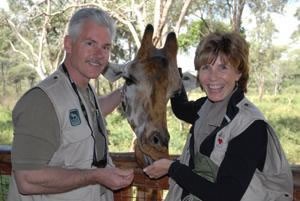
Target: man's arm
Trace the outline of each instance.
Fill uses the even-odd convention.
[[[101,111],[104,116],[108,115],[110,113],[120,104],[122,97],[122,88],[118,88],[120,89],[117,89],[111,93],[107,95],[99,97],[98,99],[100,106]]]
[[[57,167],[47,167],[37,170],[19,170],[14,172],[15,177],[18,188],[21,194],[43,194],[60,193],[65,192],[88,185],[99,184],[111,189],[112,190],[117,190],[127,186],[131,184],[134,175],[132,170],[123,170],[116,168],[101,168],[85,170],[81,169],[68,169]]]

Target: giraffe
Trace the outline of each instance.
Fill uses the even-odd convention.
[[[123,74],[125,81],[123,89],[123,99],[122,104],[127,120],[136,136],[134,144],[134,150],[137,163],[140,167],[144,167],[150,164],[157,159],[169,157],[168,149],[169,135],[166,116],[167,108],[167,102],[172,95],[181,88],[182,83],[178,69],[176,56],[178,48],[176,36],[174,32],[168,34],[163,48],[157,48],[152,44],[153,30],[153,26],[149,24],[146,28],[141,42],[141,46],[138,51],[134,59],[126,65]]]
[[[125,65],[113,64],[109,64],[109,68],[104,72],[104,76],[111,82],[113,82],[121,77],[125,79],[123,90],[123,95],[122,106],[127,120],[136,136],[134,147],[135,158],[138,165],[142,168],[161,158],[169,158],[168,146],[170,137],[168,132],[166,115],[167,111],[167,103],[171,96],[179,90],[185,84],[185,80],[181,80],[177,64],[177,52],[178,48],[176,36],[174,32],[168,33],[164,46],[160,49],[153,46],[153,26],[149,24],[146,28],[141,43],[141,45],[134,59]],[[162,200],[162,191],[155,189],[148,189],[140,186],[137,190],[137,200],[155,201]],[[122,201],[127,199],[124,197],[120,196]],[[129,188],[127,193],[131,194]]]

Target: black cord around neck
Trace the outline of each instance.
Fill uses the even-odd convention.
[[[62,68],[68,79],[74,91],[77,96],[81,109],[87,122],[89,128],[91,132],[91,135],[94,141],[93,160],[92,166],[93,165],[97,167],[105,167],[107,163],[107,148],[106,137],[104,134],[104,133],[101,128],[99,121],[100,116],[100,112],[95,95],[93,92],[91,87],[89,83],[88,86],[91,91],[92,91],[94,102],[96,109],[96,117],[97,125],[99,132],[103,135],[105,142],[104,156],[103,159],[99,160],[97,160],[96,149],[95,145],[96,145],[94,133],[92,128],[90,124],[86,109],[79,94],[78,89],[74,81],[72,80],[66,67],[63,62],[62,67]]]

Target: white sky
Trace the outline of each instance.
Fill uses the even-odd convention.
[[[6,0],[0,0],[0,8],[4,8],[6,11],[8,9],[8,5]]]
[[[300,7],[300,1],[297,2],[289,3],[287,7],[285,9],[283,15],[277,14],[275,14],[272,16],[277,28],[277,29],[281,32],[277,34],[276,44],[281,44],[281,45],[290,43],[291,42],[290,37],[292,33],[296,30],[299,24],[299,22],[294,16],[296,9]]]
[[[294,16],[295,13],[297,8],[300,7],[300,1],[291,0],[286,6],[282,14],[278,14],[272,13],[273,22],[274,22],[276,27],[279,32],[275,34],[275,36],[273,39],[274,44],[279,45],[286,45],[290,44],[291,40],[290,37],[292,33],[296,30],[298,25],[299,25],[299,22]],[[254,24],[247,21],[252,19],[253,17],[246,8],[243,14],[243,27],[244,25],[246,29],[250,30],[252,25]]]

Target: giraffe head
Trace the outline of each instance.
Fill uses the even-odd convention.
[[[140,47],[134,60],[127,64],[123,73],[123,77],[125,78],[124,95],[122,104],[125,114],[130,125],[136,135],[135,146],[135,153],[138,164],[142,167],[150,164],[155,160],[162,158],[167,158],[169,155],[168,151],[169,135],[166,116],[167,102],[172,95],[181,88],[181,79],[177,67],[177,61],[176,57],[178,48],[176,36],[173,32],[169,33],[163,48],[158,49],[152,44],[153,30],[153,25],[148,25],[145,30]]]

